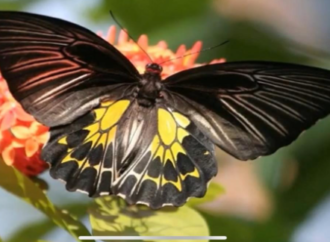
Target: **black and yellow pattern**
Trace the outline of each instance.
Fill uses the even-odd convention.
[[[147,64],[144,74],[140,74],[130,61],[114,47],[92,32],[80,26],[59,19],[27,13],[0,11],[0,71],[8,83],[9,89],[25,110],[51,129],[51,138],[42,150],[42,158],[52,164],[51,175],[66,182],[66,188],[71,191],[79,190],[93,196],[114,194],[123,197],[131,204],[140,203],[156,208],[168,205],[180,206],[190,197],[200,197],[205,195],[207,184],[217,171],[213,148],[214,144],[239,160],[248,160],[273,153],[278,149],[293,142],[302,132],[330,113],[330,72],[322,69],[286,63],[248,61],[206,65],[176,73],[162,81],[161,75],[162,67],[156,63]]]
[[[79,190],[92,195],[96,193],[110,193],[110,185],[115,178],[116,172],[113,170],[117,167],[113,163],[113,152],[115,148],[115,140],[118,139],[118,125],[120,120],[128,108],[131,102],[130,100],[120,100],[118,101],[108,101],[104,102],[90,113],[79,119],[69,126],[61,129],[57,129],[51,132],[51,140],[45,148],[43,152],[43,158],[52,164],[51,173],[53,177],[67,181],[67,190]]]
[[[151,120],[138,120],[138,116],[134,119],[134,108],[136,104],[129,100],[123,100],[102,102],[100,106],[65,128],[55,129],[51,132],[51,139],[43,151],[43,158],[52,163],[51,174],[54,178],[65,181],[67,189],[71,191],[79,190],[93,196],[115,194],[123,197],[131,204],[139,203],[146,204],[154,208],[170,205],[180,206],[190,197],[200,197],[204,195],[207,183],[216,173],[216,168],[212,145],[203,134],[199,132],[191,121],[183,115],[174,111],[168,111],[165,107],[155,108],[151,111],[147,109],[141,111],[146,113],[142,116],[152,118]]]
[[[217,171],[215,159],[213,153],[213,146],[204,135],[197,130],[195,125],[186,117],[179,113],[174,111],[170,111],[165,108],[159,108],[154,110],[157,122],[154,122],[156,129],[149,145],[139,158],[133,161],[131,165],[115,183],[113,189],[115,193],[123,197],[130,203],[142,203],[154,208],[170,205],[180,206],[190,197],[201,197],[205,194],[208,181],[215,175]]]

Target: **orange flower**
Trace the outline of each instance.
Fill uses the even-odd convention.
[[[198,41],[193,45],[191,49],[187,49],[186,45],[180,45],[175,53],[167,48],[167,43],[164,41],[160,41],[155,45],[150,46],[148,43],[148,37],[145,35],[141,35],[137,42],[148,54],[154,62],[162,65],[163,69],[162,76],[163,78],[183,70],[188,69],[199,66],[203,65],[205,64],[195,63],[195,62],[198,57],[198,53],[202,48],[202,42]],[[125,31],[121,30],[119,34],[118,40],[116,41],[116,26],[111,26],[108,31],[107,35],[103,36],[99,31],[98,35],[102,37],[110,43],[112,44],[120,51],[133,63],[140,73],[144,72],[146,64],[150,63],[150,60],[146,54],[130,39]],[[216,63],[221,63],[225,62],[225,58],[221,58],[212,61],[211,64]],[[191,53],[197,54],[187,55]],[[185,56],[186,57],[180,58],[179,57]],[[160,63],[166,62],[163,64]]]
[[[48,166],[44,161],[40,160],[40,150],[42,146],[48,139],[48,128],[35,121],[33,117],[25,112],[20,105],[12,96],[4,79],[0,75],[0,152],[4,161],[8,165],[12,165],[25,174],[31,176],[37,175],[47,168]]]
[[[0,74],[0,153],[7,165],[12,165],[24,173],[31,176],[38,175],[49,166],[40,159],[40,151],[43,145],[47,140],[49,135],[48,128],[37,122],[31,115],[27,114],[15,100],[10,93],[7,84]],[[201,41],[197,41],[191,49],[187,49],[185,45],[181,45],[175,53],[168,49],[165,41],[158,42],[158,44],[150,46],[146,35],[141,35],[137,43],[147,52],[153,61],[160,64],[164,62],[162,75],[165,77],[180,71],[202,65],[195,62],[199,54],[194,54],[180,58],[181,56],[200,51],[202,47]],[[146,64],[150,63],[150,59],[146,55],[133,41],[129,39],[125,31],[120,31],[118,39],[116,41],[116,26],[111,26],[105,38],[108,42],[112,44],[128,58],[136,67],[143,74]],[[219,63],[226,60],[222,58],[217,60],[214,60],[210,63]]]

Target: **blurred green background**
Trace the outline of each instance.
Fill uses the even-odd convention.
[[[20,0],[0,0],[0,10],[19,10],[59,17],[88,27],[94,31],[107,31],[108,26],[114,24],[109,14],[110,9],[135,39],[142,34],[148,34],[150,44],[154,44],[161,40],[168,42],[170,48],[174,50],[182,43],[190,47],[196,40],[203,40],[203,47],[210,47],[230,39],[230,43],[200,55],[198,62],[206,62],[223,57],[228,61],[245,60],[270,60],[312,65],[330,69],[329,40],[328,18],[325,9],[329,9],[330,3],[325,1],[292,0],[292,1],[278,0],[103,0],[94,1],[34,0],[26,1]],[[293,144],[268,157],[247,163],[236,161],[218,150],[219,174],[215,180],[225,187],[227,193],[220,196],[213,202],[205,205],[200,210],[207,222],[212,235],[227,235],[230,242],[328,242],[330,237],[329,225],[330,221],[330,130],[330,119],[326,118],[305,133]],[[71,241],[70,237],[62,231],[56,229],[44,215],[13,197],[0,190],[0,234],[4,241],[16,242],[35,241],[30,239],[44,238],[54,242]],[[65,192],[62,183],[51,180],[47,173],[41,176],[50,183],[49,197],[54,203],[66,208],[78,216],[83,216],[86,205],[91,200],[82,195]],[[82,217],[83,221],[88,225],[87,219]],[[23,238],[30,236],[28,241]]]

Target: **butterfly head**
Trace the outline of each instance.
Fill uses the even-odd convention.
[[[144,72],[151,74],[161,74],[161,73],[163,69],[159,64],[155,63],[150,63],[146,65],[146,71]]]
[[[161,82],[161,76],[162,68],[159,64],[153,63],[151,63],[146,65],[145,73],[142,75],[136,90],[136,95],[138,99],[138,103],[143,106],[148,107],[154,105],[156,101],[161,99],[161,95],[160,93],[163,87],[162,83]]]

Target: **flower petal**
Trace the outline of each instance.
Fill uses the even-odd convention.
[[[11,127],[15,125],[16,121],[16,115],[11,111],[10,111],[6,113],[1,121],[1,124],[0,129],[3,130],[7,130],[11,128]]]
[[[213,64],[222,63],[226,62],[226,59],[224,58],[219,58],[221,59],[216,59],[212,60],[209,64]]]
[[[14,104],[13,103],[8,101],[9,100],[4,99],[5,102],[0,106],[0,118],[2,118],[9,112],[14,108]]]
[[[44,144],[49,140],[50,134],[49,132],[46,132],[42,134],[37,136],[36,139],[37,139],[38,143],[43,144]]]
[[[15,126],[10,129],[12,133],[16,138],[21,139],[27,139],[31,137],[31,134],[29,128],[22,126]]]
[[[27,157],[32,157],[39,149],[39,145],[37,141],[36,143],[36,141],[32,139],[28,139],[25,144],[25,152]]]
[[[192,67],[194,64],[199,55],[199,53],[198,53],[202,48],[202,43],[201,41],[197,41],[193,46],[189,52],[187,53],[194,53],[196,54],[189,55],[184,58],[184,65],[188,67]]]
[[[27,157],[26,156],[24,148],[20,148],[15,150],[15,157],[16,155],[13,165],[14,167],[19,170],[23,173],[29,176],[35,176],[39,174],[49,167],[48,164],[40,159],[40,153],[39,151],[29,158]]]
[[[178,57],[182,57],[186,52],[186,46],[184,45],[180,45],[177,50],[175,54],[175,57],[176,55],[177,59],[174,60],[176,66],[180,68],[178,69],[182,69],[183,68],[183,64],[184,58],[180,58]]]
[[[175,57],[180,57],[185,54],[186,50],[186,46],[182,44],[182,45],[179,46],[175,54],[177,56]]]
[[[38,132],[41,125],[41,124],[35,121],[31,123],[29,129],[30,133],[32,134],[36,134]]]
[[[137,43],[139,44],[142,49],[146,50],[148,47],[148,39],[147,35],[141,35],[138,40]]]
[[[114,25],[110,27],[107,34],[106,39],[110,44],[114,44],[115,43],[116,35],[116,28]]]
[[[10,166],[14,163],[15,159],[15,152],[14,148],[10,147],[8,147],[4,149],[2,153],[2,157],[5,163]]]
[[[15,109],[15,111],[17,115],[17,119],[24,121],[26,121],[31,122],[35,120],[32,115],[31,115],[24,111],[22,107],[21,106],[17,106]]]
[[[0,131],[0,152],[1,152],[6,148],[10,146],[12,141],[12,134],[7,130],[3,131]]]
[[[13,148],[20,148],[24,147],[26,142],[25,140],[17,139],[14,137],[12,137],[11,140],[11,144]]]
[[[159,48],[163,49],[167,49],[168,46],[166,42],[164,41],[159,41],[157,45]]]
[[[128,35],[126,31],[122,30],[121,30],[119,34],[118,43],[118,45],[125,44],[127,41],[128,43]]]

